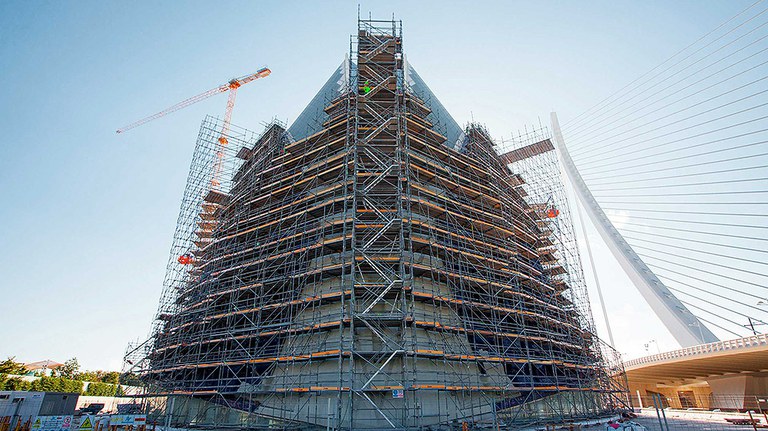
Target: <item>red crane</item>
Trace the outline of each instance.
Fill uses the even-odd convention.
[[[223,123],[221,135],[218,140],[222,147],[226,146],[228,142],[226,137],[229,132],[232,113],[238,88],[257,79],[267,77],[271,72],[270,68],[264,67],[254,73],[230,80],[229,82],[178,103],[164,110],[125,126],[116,130],[116,133],[122,133],[134,128],[198,102],[206,99],[217,94],[229,91],[229,95]],[[219,184],[218,178],[224,152],[222,148],[217,154],[218,159],[214,168],[214,173],[212,183],[215,189]]]

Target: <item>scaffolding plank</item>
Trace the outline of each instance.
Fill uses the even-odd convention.
[[[549,138],[541,141],[516,149],[501,155],[502,160],[507,164],[511,164],[523,160],[554,150],[554,146]]]

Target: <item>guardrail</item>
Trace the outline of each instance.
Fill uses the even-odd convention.
[[[747,337],[721,341],[693,346],[634,359],[624,362],[624,368],[667,360],[725,351],[742,349],[768,345],[768,334],[760,334]]]

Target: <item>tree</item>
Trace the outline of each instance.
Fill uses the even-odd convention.
[[[4,361],[0,362],[0,374],[4,374],[23,375],[27,373],[27,371],[23,363],[17,362],[15,361],[15,357],[9,357]]]
[[[143,386],[143,382],[141,380],[138,375],[129,372],[127,373],[123,373],[120,377],[120,382],[122,385],[133,386]]]
[[[117,386],[112,384],[97,382],[93,382],[88,385],[86,390],[85,395],[92,396],[115,396],[119,392]]]
[[[118,372],[114,371],[109,371],[111,372],[104,372],[102,376],[101,377],[101,381],[105,383],[109,383],[115,385],[119,383],[120,375]]]
[[[90,371],[78,372],[75,377],[76,380],[91,382],[98,382],[107,383],[115,385],[118,384],[120,377],[120,373],[115,371],[109,371],[98,370],[94,371]]]
[[[57,369],[60,376],[69,379],[76,379],[80,366],[78,361],[76,357],[74,357],[64,362],[65,363]]]
[[[77,380],[91,382],[97,382],[101,380],[100,372],[98,371],[84,371],[86,372],[81,372],[76,375],[75,379]]]
[[[31,383],[20,379],[15,377],[9,377],[4,374],[0,374],[0,390],[17,391],[25,391],[30,389]]]
[[[75,393],[82,394],[83,382],[60,377],[51,377],[45,376],[32,382],[30,386],[30,390],[44,392],[58,392]]]

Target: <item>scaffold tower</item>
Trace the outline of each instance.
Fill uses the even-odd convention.
[[[209,117],[202,124],[182,205],[162,297],[149,340],[129,351],[131,370],[140,374],[150,388],[143,401],[148,411],[168,426],[265,429],[409,430],[414,429],[509,429],[590,418],[614,413],[627,399],[623,371],[615,353],[596,337],[554,148],[544,129],[520,137],[514,142],[496,144],[481,124],[452,129],[439,104],[415,89],[421,82],[404,58],[401,22],[360,20],[338,79],[328,81],[334,90],[312,100],[323,107],[312,120],[316,127],[288,127],[275,120],[259,135],[232,125],[223,150],[218,144],[223,122]],[[217,164],[218,185],[212,189],[211,177]]]

